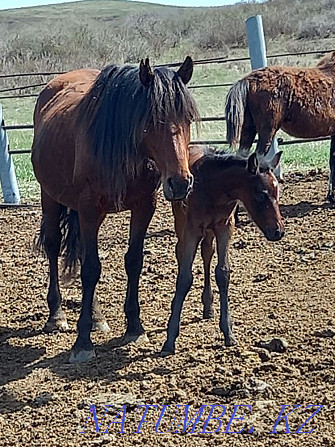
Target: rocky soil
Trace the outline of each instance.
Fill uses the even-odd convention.
[[[141,317],[149,338],[148,343],[123,345],[122,338],[125,327],[123,308],[126,283],[123,258],[127,246],[129,213],[108,216],[102,228],[100,239],[100,254],[103,266],[102,277],[97,289],[99,299],[112,331],[108,333],[93,333],[98,358],[88,364],[76,366],[68,364],[69,352],[76,336],[76,323],[80,308],[80,285],[78,281],[61,286],[70,329],[68,333],[45,334],[42,329],[47,317],[47,261],[32,252],[32,240],[39,227],[40,207],[0,210],[1,235],[0,240],[0,446],[87,446],[96,445],[129,446],[138,445],[159,446],[181,445],[190,446],[216,445],[239,446],[335,446],[335,380],[334,357],[335,323],[334,289],[335,283],[335,209],[324,202],[327,180],[325,173],[287,176],[283,189],[281,210],[286,222],[286,234],[282,242],[268,243],[245,214],[234,235],[230,255],[232,270],[230,291],[232,319],[239,346],[225,349],[218,325],[219,306],[217,290],[215,286],[215,317],[209,321],[202,320],[201,294],[203,277],[199,253],[194,266],[195,281],[184,307],[181,331],[175,356],[162,358],[158,355],[163,343],[176,276],[175,241],[170,205],[162,199],[149,230],[145,246],[145,262],[140,288]],[[202,432],[212,404],[226,406],[220,432],[209,434]],[[193,434],[183,434],[183,421],[178,425],[187,404],[192,417],[202,404],[206,406]],[[270,434],[283,405],[290,411],[297,404],[302,405],[287,417],[291,434],[286,434],[285,420],[279,423],[275,434]],[[294,434],[317,407],[305,409],[307,405],[324,405],[318,414],[299,431],[307,432],[315,428],[311,434]],[[82,434],[91,409],[91,404],[95,404],[96,416],[100,424],[107,404],[111,404],[97,434],[92,413]],[[236,404],[250,405],[251,409],[242,406],[236,410],[236,419],[245,414],[243,422],[235,419],[227,429]],[[158,405],[149,408],[145,422],[135,434],[144,411],[142,404]],[[125,415],[124,424],[110,424],[124,404],[127,412],[119,415],[118,422]],[[219,425],[218,420],[210,420],[206,431],[215,431]],[[223,411],[223,407],[216,407],[212,415],[217,418]],[[158,420],[164,405],[168,405],[158,428]],[[242,434],[228,434],[223,431],[240,431],[245,424]]]

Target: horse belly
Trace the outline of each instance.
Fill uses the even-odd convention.
[[[335,134],[335,113],[329,107],[325,106],[318,109],[313,109],[312,111],[299,107],[292,107],[289,113],[289,118],[284,119],[280,127],[284,131],[290,135],[299,138],[315,138],[327,136]]]

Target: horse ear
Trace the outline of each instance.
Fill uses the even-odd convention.
[[[256,175],[258,171],[259,165],[258,159],[256,153],[254,152],[249,156],[247,164],[247,169],[250,174],[255,175]]]
[[[280,162],[281,157],[283,153],[283,151],[278,151],[280,152],[276,153],[274,157],[270,163],[271,168],[274,170],[277,168]]]
[[[184,61],[182,65],[180,67],[177,72],[179,76],[182,80],[185,85],[189,82],[192,77],[193,71],[193,61],[191,57],[189,56],[187,56]]]
[[[139,75],[141,83],[146,87],[148,87],[152,82],[154,77],[154,73],[151,66],[148,58],[146,58],[145,61],[142,59],[140,63],[139,71]]]

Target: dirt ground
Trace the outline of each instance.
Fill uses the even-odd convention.
[[[141,317],[149,338],[149,343],[122,345],[122,337],[125,327],[123,308],[126,283],[123,258],[127,246],[129,213],[108,216],[101,232],[99,249],[104,271],[97,290],[101,305],[111,329],[110,333],[93,333],[98,358],[89,364],[76,366],[67,363],[70,349],[76,338],[76,323],[80,308],[80,287],[78,281],[62,288],[70,332],[45,334],[42,329],[47,317],[47,261],[31,251],[32,239],[39,226],[40,208],[0,210],[1,237],[0,312],[0,446],[85,446],[92,445],[131,446],[135,445],[162,446],[182,445],[189,446],[217,445],[238,446],[335,446],[335,371],[334,367],[335,313],[334,301],[335,269],[335,209],[324,202],[328,177],[322,173],[287,176],[283,189],[281,210],[286,222],[286,235],[281,242],[268,243],[244,213],[240,227],[236,229],[230,253],[232,272],[230,289],[231,311],[239,346],[225,349],[218,325],[219,305],[215,284],[215,318],[210,321],[202,321],[201,293],[203,277],[199,253],[194,266],[195,280],[182,314],[182,326],[175,356],[161,358],[158,354],[165,339],[165,331],[176,278],[175,241],[170,205],[162,199],[150,228],[145,246],[145,261],[140,289]],[[211,434],[201,433],[211,405],[227,406],[220,432]],[[193,434],[182,434],[183,419],[178,427],[186,404],[192,417],[202,404],[206,406]],[[260,342],[275,337],[285,338],[288,343],[287,351],[269,353],[257,346]],[[278,423],[277,434],[270,434],[283,405],[290,411],[297,404],[302,405],[288,416],[290,434],[286,434],[285,420]],[[300,431],[307,432],[316,427],[311,434],[293,434],[318,407],[305,410],[306,405],[323,405],[322,409]],[[96,416],[100,424],[107,404],[111,404],[97,434],[92,412],[84,431],[91,404],[95,404]],[[123,405],[128,405],[117,421],[125,416],[122,435],[120,423],[109,425]],[[158,405],[149,409],[140,434],[136,432],[144,411],[143,404]],[[236,420],[226,429],[237,404],[250,405],[251,411],[243,406],[237,409],[236,418],[246,415],[243,421]],[[164,405],[168,405],[157,430],[167,433],[155,433],[155,427]],[[218,420],[208,422],[207,432],[218,429]],[[223,431],[239,431],[245,424],[243,434],[228,434]],[[219,416],[224,408],[216,407],[212,417]]]

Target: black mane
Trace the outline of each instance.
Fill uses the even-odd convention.
[[[236,166],[246,168],[247,166],[248,158],[250,154],[248,153],[243,154],[239,153],[225,151],[224,149],[220,149],[207,146],[203,148],[203,156],[196,161],[192,167],[192,171],[196,173],[198,171],[203,167],[207,167],[212,166],[219,169],[227,169]],[[268,171],[272,169],[268,162],[262,157],[259,161],[260,172]]]
[[[97,164],[101,180],[108,189],[117,208],[121,208],[126,189],[127,181],[135,177],[141,167],[145,156],[140,149],[145,129],[157,129],[158,125],[169,123],[182,124],[198,120],[199,117],[195,102],[184,84],[176,72],[167,68],[156,68],[152,83],[147,87],[142,86],[139,76],[139,69],[128,65],[123,66],[111,65],[102,70],[91,89],[80,104],[81,112],[77,119],[83,122],[87,130],[87,138],[91,145]]]
[[[248,158],[243,156],[239,154],[228,152],[223,149],[219,149],[211,147],[205,147],[203,150],[203,156],[196,161],[191,169],[195,172],[203,167],[207,167],[211,165],[217,168],[223,169],[227,169],[235,166],[246,167]]]

